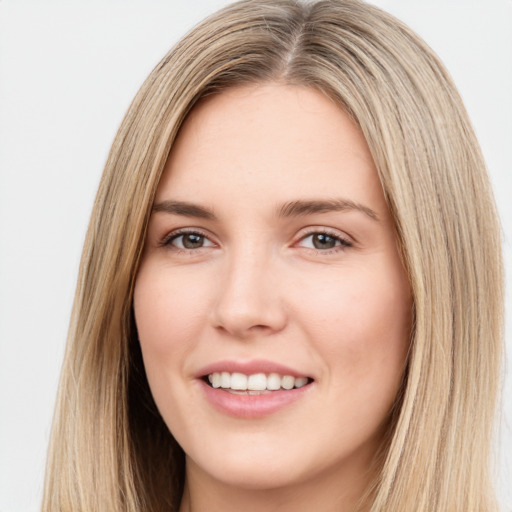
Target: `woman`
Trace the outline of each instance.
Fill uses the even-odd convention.
[[[464,109],[446,72],[426,45],[395,19],[357,0],[320,2],[307,6],[285,1],[240,2],[218,13],[192,31],[158,65],[135,98],[115,140],[97,196],[84,252],[50,452],[44,510],[266,510],[477,511],[495,509],[487,469],[501,352],[502,281],[498,225],[483,161]]]

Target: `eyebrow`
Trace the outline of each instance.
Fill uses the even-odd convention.
[[[169,214],[213,220],[216,218],[213,212],[209,209],[192,203],[174,200],[165,200],[153,205],[152,212],[164,212]]]
[[[280,217],[291,217],[308,215],[316,213],[322,213],[336,211],[358,211],[364,214],[373,220],[378,221],[379,219],[377,213],[369,207],[363,205],[347,199],[333,199],[331,200],[310,200],[306,201],[302,200],[293,201],[285,203],[279,210],[278,213]]]
[[[335,211],[357,211],[361,212],[373,220],[378,221],[378,216],[376,212],[368,207],[347,199],[334,199],[330,200],[298,200],[285,203],[278,210],[278,217],[293,217],[304,216],[317,213],[323,213]],[[161,212],[188,217],[192,217],[210,220],[216,220],[216,216],[211,209],[188,202],[173,200],[165,200],[153,205],[152,212]]]

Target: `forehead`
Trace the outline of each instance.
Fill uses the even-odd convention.
[[[206,99],[195,107],[183,125],[172,149],[157,194],[157,201],[168,198],[190,200],[193,193],[198,200],[213,201],[215,194],[221,193],[220,199],[227,198],[235,202],[247,196],[260,194],[260,199],[279,201],[291,200],[309,195],[325,197],[347,195],[354,201],[372,201],[375,209],[385,208],[380,182],[369,150],[361,131],[342,109],[323,94],[313,89],[274,84],[237,87]]]

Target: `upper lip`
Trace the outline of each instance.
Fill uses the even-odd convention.
[[[259,373],[269,374],[274,373],[281,375],[289,375],[296,378],[305,377],[312,378],[311,375],[306,374],[277,362],[259,359],[259,360],[236,361],[234,360],[223,360],[212,363],[202,368],[197,372],[196,377],[201,378],[216,372],[241,373],[247,375],[251,375]]]

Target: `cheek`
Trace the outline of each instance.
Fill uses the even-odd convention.
[[[169,355],[175,357],[191,349],[190,345],[196,339],[195,332],[203,327],[204,319],[201,313],[204,308],[205,296],[200,296],[193,282],[187,279],[185,273],[172,273],[163,268],[143,264],[140,269],[137,278],[134,291],[134,311],[138,334],[145,357],[151,352],[158,356]]]
[[[188,446],[190,430],[193,434],[198,427],[189,428],[200,423],[196,418],[201,411],[195,406],[194,397],[190,387],[190,369],[187,365],[190,355],[196,348],[205,324],[200,311],[204,311],[196,282],[191,279],[186,270],[175,272],[173,268],[153,258],[142,262],[135,282],[133,306],[136,325],[146,374],[151,392],[157,407],[169,430],[175,437]]]
[[[304,302],[301,317],[309,319],[310,337],[316,340],[325,360],[332,361],[331,366],[336,366],[335,373],[348,377],[344,381],[345,385],[351,387],[388,381],[392,387],[400,380],[405,363],[410,339],[412,302],[408,285],[401,270],[382,272],[383,271],[352,268],[340,274],[340,278],[327,280],[320,286],[311,287],[308,300]]]
[[[186,401],[188,391],[184,386],[187,375],[184,363],[196,345],[202,325],[199,313],[197,294],[192,286],[187,286],[187,279],[181,279],[179,275],[172,274],[166,266],[151,261],[141,263],[135,284],[133,305],[136,325],[146,373],[152,394],[159,410],[166,423],[171,417],[180,424],[180,414],[187,409],[179,405],[182,399]],[[191,412],[187,410],[187,415],[192,416]]]

